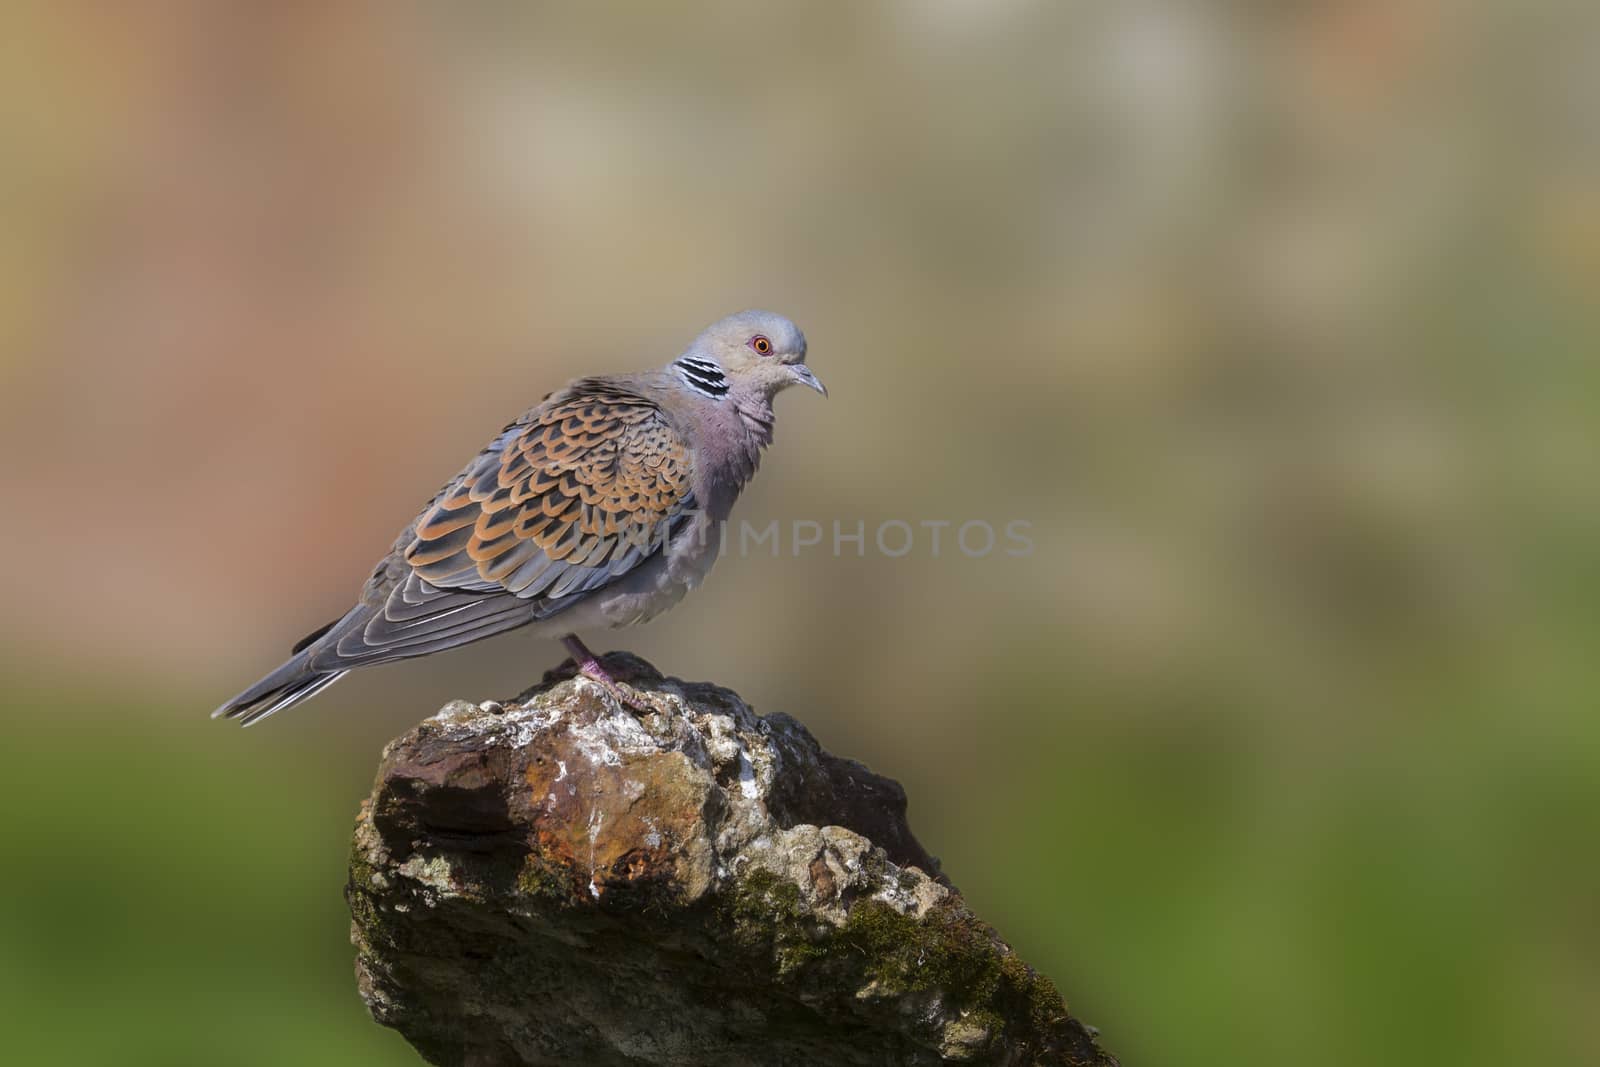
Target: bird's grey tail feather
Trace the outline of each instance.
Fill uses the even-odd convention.
[[[309,655],[302,649],[271,673],[215,710],[211,717],[239,718],[244,726],[250,725],[270,715],[308,699],[338,681],[347,671],[320,672],[308,667]]]
[[[325,624],[305,636],[292,647],[291,653],[299,653],[306,649],[343,621],[343,616]]]

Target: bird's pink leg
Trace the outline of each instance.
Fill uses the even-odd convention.
[[[561,639],[577,667],[580,674],[600,685],[622,705],[637,711],[650,711],[655,710],[638,695],[611,677],[595,655],[575,634],[568,634]]]

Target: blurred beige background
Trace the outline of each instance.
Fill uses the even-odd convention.
[[[1600,565],[1600,24],[1592,3],[1377,0],[1298,4],[908,0],[878,4],[16,4],[0,48],[0,570],[0,714],[20,768],[0,791],[19,876],[0,893],[0,993],[25,1014],[13,1050],[60,1062],[304,1062],[416,1062],[354,999],[339,898],[344,837],[382,742],[453,696],[508,696],[562,657],[558,647],[519,636],[359,677],[248,735],[203,720],[205,711],[274,665],[301,634],[343,610],[400,525],[494,430],[570,376],[664,364],[710,319],[764,305],[800,321],[833,399],[786,395],[776,445],[735,516],[752,522],[1029,521],[1032,557],[805,553],[725,559],[706,587],[659,623],[591,642],[636,650],[670,673],[726,683],[908,785],[916,826],[971,898],[1131,1063],[1595,1062],[1599,987]],[[73,1025],[89,991],[109,1003],[108,1045]]]

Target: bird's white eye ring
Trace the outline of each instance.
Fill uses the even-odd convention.
[[[752,337],[748,343],[750,347],[760,355],[770,355],[772,351],[772,345],[770,341],[766,336],[758,334]]]

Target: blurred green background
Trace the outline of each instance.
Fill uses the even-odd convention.
[[[706,587],[657,624],[593,641],[637,651],[670,673],[725,683],[908,786],[916,830],[984,914],[1132,1064],[1600,1063],[1600,552],[1600,27],[1593,3],[935,0],[873,4],[155,4],[9,4],[0,50],[0,544],[7,609],[1,618],[0,995],[9,1061],[72,1064],[408,1064],[417,1057],[368,1019],[354,991],[341,890],[348,830],[383,743],[451,698],[509,696],[562,657],[556,646],[519,637],[350,679],[314,703],[245,733],[204,716],[347,603],[400,524],[498,427],[573,374],[660,365],[709,320],[746,305],[770,306],[799,320],[833,399],[784,398],[777,444],[736,516],[753,521],[1030,521],[1033,556],[789,554],[726,559]]]

